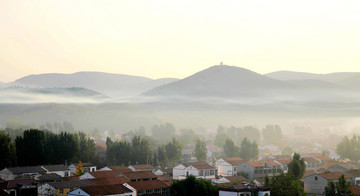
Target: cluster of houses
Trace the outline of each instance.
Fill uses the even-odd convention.
[[[46,196],[54,195],[65,196],[114,195],[129,196],[156,194],[161,195],[170,195],[170,187],[171,177],[165,172],[157,170],[152,165],[132,165],[128,167],[122,166],[115,166],[105,167],[97,170],[96,166],[89,164],[84,164],[84,168],[87,172],[80,176],[73,176],[72,173],[75,173],[75,165],[66,166],[64,165],[50,165],[27,167],[6,168],[0,171],[0,195],[6,195],[17,196],[24,195],[29,196],[33,195]]]
[[[171,182],[177,180],[184,180],[187,176],[192,175],[198,178],[206,179],[220,186],[219,195],[257,195],[261,196],[266,195],[270,195],[270,190],[264,186],[264,180],[266,176],[270,177],[288,172],[288,165],[291,161],[291,155],[274,155],[255,161],[245,161],[239,157],[223,158],[214,161],[212,165],[204,162],[189,162],[179,164],[172,168],[164,169],[156,168],[150,165],[111,166],[98,169],[95,165],[84,163],[83,167],[87,172],[79,176],[72,175],[76,172],[76,166],[73,164],[68,166],[62,165],[49,165],[25,167],[4,168],[0,173],[0,196],[5,195],[19,196],[22,195],[36,195],[43,196],[48,195],[71,196],[108,195],[121,195],[125,196],[146,195],[170,195],[170,190]],[[303,180],[304,189],[308,194],[319,195],[323,195],[328,182],[333,181],[336,185],[340,176],[344,175],[347,182],[351,185],[351,189],[355,195],[360,195],[360,167],[350,163],[339,162],[316,152],[311,154],[301,154],[306,164],[306,171]]]

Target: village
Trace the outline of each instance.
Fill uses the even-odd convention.
[[[344,177],[349,191],[354,195],[360,195],[360,165],[348,159],[343,159],[333,150],[325,151],[319,143],[305,149],[299,154],[295,152],[287,152],[272,144],[257,147],[257,157],[247,160],[239,156],[231,156],[226,148],[226,144],[222,147],[209,143],[204,142],[206,152],[205,159],[198,159],[196,152],[197,147],[192,144],[185,145],[181,150],[181,156],[171,168],[169,164],[161,166],[161,164],[153,165],[146,159],[147,164],[111,165],[100,166],[87,162],[82,163],[81,161],[67,164],[43,165],[15,167],[5,167],[0,170],[0,195],[20,196],[25,195],[36,195],[43,196],[47,195],[72,196],[105,195],[173,195],[176,182],[186,181],[191,176],[198,180],[204,180],[216,188],[216,195],[229,195],[260,196],[271,195],[271,181],[278,176],[284,176],[291,172],[291,162],[297,154],[305,164],[305,169],[297,181],[306,195],[326,195],[325,192],[331,182],[338,186],[340,178]],[[98,141],[96,146],[105,146]],[[231,143],[229,138],[226,143]]]

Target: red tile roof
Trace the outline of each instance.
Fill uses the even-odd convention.
[[[352,194],[356,195],[360,195],[360,186],[354,185],[356,186],[350,186],[349,189],[351,190]]]
[[[240,175],[241,176],[227,176],[223,177],[225,178],[231,182],[231,183],[236,182],[239,184],[240,184],[247,181],[247,177],[246,179],[245,177]]]
[[[109,168],[110,168],[114,171],[119,171],[120,173],[127,172],[131,172],[132,170],[125,166],[109,166]]]
[[[96,185],[106,185],[123,184],[131,181],[124,177],[107,177],[109,178],[104,178],[90,179],[88,179]]]
[[[123,173],[123,174],[127,179],[132,180],[145,179],[149,179],[156,178],[157,180],[157,176],[150,171],[135,171],[133,172]]]
[[[96,178],[100,178],[115,177],[117,176],[121,173],[118,171],[94,171],[96,172],[92,172],[88,173],[90,174]]]
[[[305,157],[303,158],[305,162],[306,161],[308,163],[319,163],[319,160],[316,159],[312,157]]]
[[[140,165],[130,165],[137,170],[140,169],[154,169],[154,166],[153,166],[149,164],[144,164]]]
[[[350,178],[351,178],[351,177],[347,175],[340,172],[327,172],[325,173],[318,173],[317,175],[321,176],[329,180],[333,180],[337,179],[342,175],[344,175],[345,179]]]
[[[183,164],[187,167],[192,166],[197,169],[199,170],[208,169],[215,169],[215,168],[206,163],[198,162],[194,162],[196,163],[189,163]]]
[[[230,164],[234,166],[238,165],[244,162],[245,162],[245,160],[239,157],[233,157],[229,158],[225,158],[224,160]]]
[[[152,189],[169,188],[171,187],[167,184],[161,181],[157,180],[150,180],[148,181],[143,181],[129,182],[128,184],[132,187],[136,189],[138,191],[148,190]]]
[[[347,171],[346,173],[352,176],[356,177],[360,177],[360,170],[349,170],[351,171]]]
[[[117,194],[132,193],[132,191],[126,187],[122,185],[116,184],[118,185],[111,185],[93,186],[81,187],[81,189],[90,195],[112,195]]]

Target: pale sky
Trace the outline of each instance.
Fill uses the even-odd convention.
[[[28,1],[12,0],[0,0],[0,81],[8,82],[30,74],[51,73],[71,73],[81,71],[98,71],[143,76],[151,78],[173,77],[183,78],[223,61],[225,64],[243,67],[262,74],[274,71],[287,70],[320,73],[351,71],[360,71],[360,1],[304,0],[300,1],[284,0],[220,0],[216,1],[206,0],[183,0],[179,1],[161,0],[35,0]]]

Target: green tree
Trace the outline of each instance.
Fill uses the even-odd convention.
[[[283,196],[287,195],[296,196],[304,196],[305,194],[304,190],[299,179],[295,178],[292,174],[286,174],[282,173],[278,176],[274,176],[269,180],[268,184],[268,188],[270,188],[271,195],[274,196]]]
[[[325,193],[324,191],[325,196],[336,196],[336,189],[335,185],[333,181],[328,181],[328,184],[325,188]]]
[[[14,141],[13,143],[10,137],[10,136],[2,131],[0,131],[0,154],[2,158],[0,160],[0,170],[6,167],[16,166],[16,151]]]
[[[202,139],[197,139],[196,142],[195,149],[193,154],[197,159],[197,160],[201,161],[205,161],[207,154],[207,147],[205,141],[201,140]]]
[[[337,145],[336,151],[340,156],[342,158],[348,158],[353,161],[357,161],[356,162],[360,160],[360,136],[358,135],[353,135],[353,136],[350,140],[348,137],[344,137]]]
[[[15,139],[16,149],[16,153],[17,161],[18,165],[23,166],[28,166],[41,165],[45,163],[45,152],[44,148],[45,144],[45,135],[43,131],[35,130],[36,129],[31,129],[24,132],[23,137],[19,136]]]
[[[152,134],[153,137],[162,142],[166,142],[170,141],[172,137],[174,137],[176,129],[175,128],[172,124],[168,123],[164,123],[166,124],[157,125],[153,126],[151,130]]]
[[[173,137],[172,140],[172,141],[165,145],[165,149],[167,157],[172,166],[174,166],[179,159],[181,158],[182,152],[183,147],[182,146],[180,142]]]
[[[138,163],[139,164],[145,164],[149,162],[150,159],[151,161],[152,152],[149,146],[149,142],[146,139],[139,136],[135,136],[132,140],[131,150],[131,154],[132,158],[131,162],[134,164]]]
[[[170,195],[175,196],[197,196],[201,195],[212,196],[216,196],[219,194],[218,191],[218,187],[212,184],[211,185],[211,181],[203,179],[196,179],[194,176],[190,175],[184,180],[179,181],[175,181],[171,184],[170,191]]]
[[[225,157],[235,157],[239,156],[239,151],[240,151],[239,147],[235,146],[234,142],[230,139],[228,138],[225,143],[223,147],[223,149]]]
[[[189,129],[182,129],[181,132],[181,134],[179,138],[180,143],[183,145],[189,144],[196,140],[198,137],[193,130]]]
[[[253,160],[258,157],[258,147],[256,142],[254,140],[252,144],[247,138],[244,138],[242,142],[241,141],[240,153],[240,157],[248,161]]]
[[[306,168],[306,166],[303,158],[301,158],[300,154],[296,153],[295,152],[291,161],[288,165],[288,172],[293,175],[296,179],[301,179],[305,172]]]
[[[352,193],[350,189],[349,188],[349,184],[347,183],[344,175],[341,175],[338,180],[339,182],[336,187],[337,191],[337,195],[340,196],[345,196],[352,195]]]

